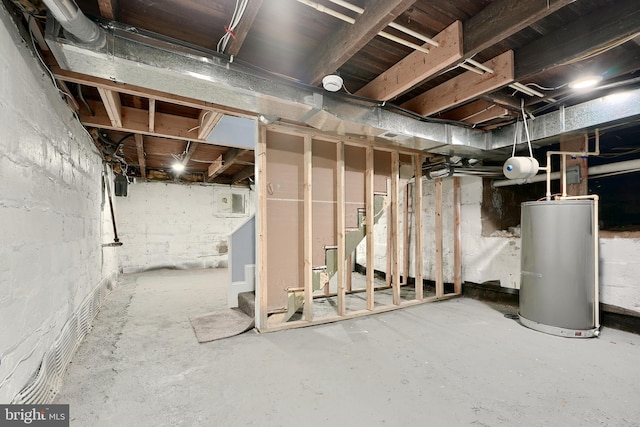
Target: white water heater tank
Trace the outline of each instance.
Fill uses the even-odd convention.
[[[529,179],[533,177],[537,174],[539,167],[539,163],[534,157],[514,156],[506,160],[503,166],[503,174],[509,179]]]

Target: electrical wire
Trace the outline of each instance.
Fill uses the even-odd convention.
[[[521,98],[521,109],[523,117],[523,121],[529,150],[530,156],[531,157],[533,158],[532,146],[531,145],[530,136],[527,123],[527,116],[524,107],[524,98]]]
[[[225,26],[225,33],[220,39],[217,44],[217,51],[222,54],[226,49],[230,38],[232,37],[235,39],[234,31],[241,19],[245,11],[246,7],[248,3],[248,0],[236,0],[236,4],[234,10],[231,20],[228,26]]]

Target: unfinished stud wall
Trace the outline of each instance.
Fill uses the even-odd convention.
[[[90,138],[77,121],[19,34],[4,7],[0,6],[0,233],[3,242],[0,246],[0,361],[0,402],[10,403],[38,370],[45,354],[51,349],[65,325],[94,290],[115,280],[117,269],[117,249],[100,247],[102,243],[113,239],[103,227],[110,222],[108,206],[104,201],[101,179],[102,163]]]
[[[185,184],[161,182],[137,182],[128,186],[128,196],[114,199],[118,209],[116,215],[119,238],[123,245],[119,250],[121,271],[125,273],[137,272],[157,268],[207,268],[226,267],[228,258],[228,236],[254,212],[254,193],[247,188],[222,185]],[[244,212],[240,213],[233,204],[233,194],[244,197]]]

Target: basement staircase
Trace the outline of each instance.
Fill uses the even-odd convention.
[[[337,245],[324,246],[325,256],[325,265],[314,267],[313,272],[312,288],[314,292],[320,290],[329,285],[330,280],[337,272],[338,268],[337,249]],[[271,314],[268,319],[268,324],[272,325],[287,322],[297,312],[304,306],[304,288],[288,288],[288,295],[286,312],[285,310]],[[365,208],[359,208],[357,212],[357,221],[358,227],[346,229],[345,242],[345,258],[343,262],[354,252],[356,248],[366,236]],[[374,193],[374,225],[377,224],[387,204],[387,195],[384,193]]]

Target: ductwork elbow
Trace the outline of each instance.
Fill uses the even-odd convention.
[[[53,16],[60,24],[66,32],[80,42],[91,45],[103,45],[105,38],[104,32],[97,24],[86,17],[73,0],[43,0],[43,1]]]

